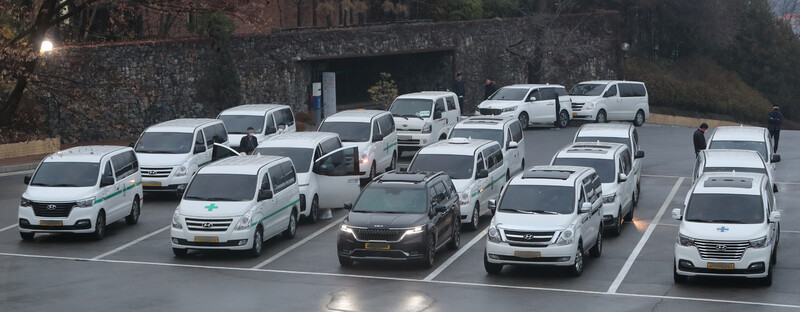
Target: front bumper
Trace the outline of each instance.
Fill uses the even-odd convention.
[[[191,180],[192,174],[188,174],[184,176],[180,177],[174,177],[174,173],[171,173],[170,176],[162,178],[154,177],[142,177],[142,182],[143,190],[149,192],[175,192],[180,185],[186,186],[189,182]]]
[[[596,111],[594,110],[588,110],[586,111],[573,111],[572,115],[572,119],[581,120],[594,120],[596,117]]]
[[[616,200],[614,202],[608,203],[603,203],[602,209],[603,213],[603,222],[605,226],[611,226],[615,225],[615,220],[618,220],[619,214],[619,205]]]
[[[337,252],[339,256],[348,258],[354,260],[411,260],[424,259],[427,249],[425,238],[427,233],[420,233],[406,236],[399,241],[395,242],[373,241],[358,241],[352,234],[339,231],[337,246]],[[366,249],[366,243],[385,243],[389,245],[387,249]]]
[[[213,232],[207,231],[192,231],[187,229],[187,226],[182,217],[183,229],[177,229],[171,226],[170,231],[172,248],[185,249],[229,250],[246,250],[252,248],[252,239],[254,235],[256,227],[251,227],[245,230],[235,231],[233,229],[239,218],[234,218],[234,221],[226,231]],[[216,237],[216,241],[210,241],[207,239],[198,239],[198,237]]]
[[[80,208],[74,207],[66,218],[56,217],[37,217],[34,213],[32,207],[24,207],[18,206],[18,223],[19,231],[25,233],[56,233],[60,232],[71,233],[90,233],[94,231],[95,222],[97,218],[97,214],[100,208],[96,206],[85,208]],[[42,225],[41,221],[49,222],[56,221],[61,221],[61,226]]]
[[[551,245],[544,247],[528,247],[512,246],[505,242],[496,243],[487,241],[486,246],[487,259],[489,263],[502,264],[525,265],[569,266],[574,264],[575,256],[577,253],[577,244],[567,245],[563,246]],[[522,258],[515,255],[517,251],[526,252],[540,252],[541,257],[533,258]]]
[[[706,260],[702,259],[696,247],[688,247],[675,244],[675,260],[676,272],[681,275],[688,276],[730,276],[752,278],[762,278],[767,276],[769,271],[771,252],[771,248],[747,248],[744,253],[741,259],[737,261],[723,260]],[[734,264],[733,269],[709,269],[709,263],[722,264]]]
[[[438,138],[433,137],[434,133],[428,133],[424,134],[419,132],[398,131],[398,147],[413,147],[420,148],[431,144],[436,142]]]
[[[464,205],[460,205],[460,217],[462,221],[462,223],[468,223],[472,222],[471,217],[472,219],[472,214],[475,206],[475,202],[477,197],[472,197],[468,203]]]

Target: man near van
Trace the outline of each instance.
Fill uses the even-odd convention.
[[[695,131],[693,136],[694,148],[696,156],[699,154],[699,151],[706,149],[706,142],[705,135],[704,135],[708,128],[708,126],[706,123],[702,123],[699,128]]]
[[[484,92],[484,96],[483,100],[487,99],[498,90],[498,89],[494,81],[493,81],[488,78],[487,77],[485,81]]]
[[[247,135],[242,138],[240,142],[240,152],[244,152],[248,155],[252,155],[254,151],[258,145],[258,139],[254,136],[254,132],[255,132],[253,127],[248,127],[247,131]]]
[[[780,130],[783,117],[782,112],[781,114],[779,105],[774,105],[773,109],[768,113],[768,130],[770,135],[773,140],[774,149],[773,153],[777,153],[780,134]]]

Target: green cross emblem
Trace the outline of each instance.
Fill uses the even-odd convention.
[[[204,207],[204,208],[208,209],[209,212],[217,208],[220,208],[213,203],[209,205]]]

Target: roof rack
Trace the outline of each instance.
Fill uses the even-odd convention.
[[[386,173],[380,176],[380,182],[402,182],[419,183],[424,181],[429,178],[432,174],[424,172],[394,173]]]
[[[522,178],[525,179],[549,179],[566,180],[575,172],[568,170],[537,170],[533,169],[523,173]]]
[[[714,177],[707,179],[704,183],[704,187],[720,187],[737,188],[748,189],[752,188],[753,180],[752,178],[734,177]]]

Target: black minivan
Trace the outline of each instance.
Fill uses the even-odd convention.
[[[356,260],[408,260],[417,261],[428,268],[435,264],[435,252],[445,246],[454,249],[459,248],[461,220],[458,206],[458,194],[450,178],[443,173],[423,172],[399,173],[391,172],[378,177],[365,187],[355,204],[347,207],[351,211],[340,227],[337,246],[339,263],[343,266],[349,266]]]

